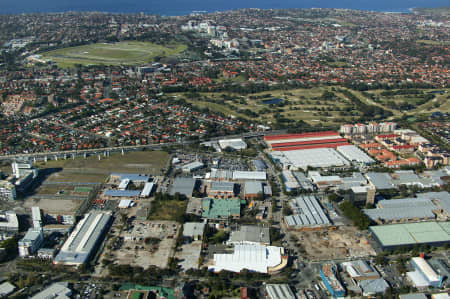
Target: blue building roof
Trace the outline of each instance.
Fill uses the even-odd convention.
[[[140,196],[141,192],[142,191],[136,190],[106,190],[104,194],[105,196],[120,197],[136,197]]]
[[[254,166],[255,167],[257,171],[263,171],[267,169],[267,168],[266,164],[261,160],[257,159],[252,161]]]

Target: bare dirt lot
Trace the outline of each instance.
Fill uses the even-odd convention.
[[[24,207],[29,208],[35,206],[39,207],[47,213],[52,214],[70,214],[76,212],[78,208],[79,208],[83,201],[82,200],[60,199],[44,199],[28,198],[24,203]]]
[[[174,249],[179,228],[179,224],[172,221],[148,221],[134,220],[128,230],[121,231],[120,238],[123,238],[123,243],[118,250],[112,251],[113,259],[117,264],[123,264],[147,268],[152,265],[165,269],[168,265],[168,259],[174,255]]]
[[[300,243],[303,247],[311,260],[318,260],[341,259],[348,257],[362,257],[370,255],[376,255],[376,253],[367,240],[358,230],[356,227],[350,226],[342,226],[333,231],[316,231],[298,232],[294,233],[299,239]]]

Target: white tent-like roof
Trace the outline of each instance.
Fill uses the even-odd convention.
[[[119,203],[118,207],[121,208],[130,208],[128,207],[133,206],[133,201],[131,200],[121,200]]]
[[[282,251],[281,247],[252,244],[240,244],[234,246],[234,253],[230,254],[214,254],[214,265],[209,266],[209,269],[218,272],[225,270],[233,272],[239,272],[244,269],[246,269],[262,273],[268,273],[268,268],[276,267],[282,263],[282,259],[281,257]]]

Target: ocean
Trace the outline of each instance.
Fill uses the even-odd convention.
[[[274,9],[287,8],[339,8],[391,12],[408,12],[410,8],[417,7],[437,7],[449,5],[449,0],[345,0],[338,1],[330,0],[229,0],[142,0],[0,0],[0,14],[13,14],[43,12],[86,11],[97,11],[119,13],[142,13],[156,14],[168,16],[189,14],[193,11],[203,11],[212,12],[248,8]]]

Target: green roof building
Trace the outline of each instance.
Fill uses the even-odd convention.
[[[450,243],[450,222],[420,222],[416,223],[396,224],[387,225],[373,226],[368,228],[374,238],[382,248],[384,250],[395,249],[399,247],[411,247],[417,245],[427,245],[438,246]]]
[[[240,211],[241,201],[238,199],[217,199],[205,198],[202,203],[202,208],[203,210],[202,217],[213,220],[225,220],[231,217],[235,219],[240,218]]]
[[[127,283],[128,284],[123,284],[120,289],[120,291],[128,291],[132,290],[141,291],[148,291],[156,293],[160,297],[170,299],[176,299],[175,291],[172,289],[163,287],[151,286],[142,286],[137,284]],[[132,299],[135,299],[134,296],[139,296],[143,294],[141,293],[134,293]]]

